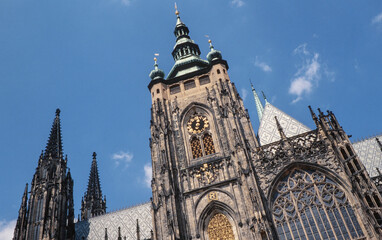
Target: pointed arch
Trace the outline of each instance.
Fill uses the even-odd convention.
[[[353,199],[351,193],[346,190],[345,185],[336,174],[327,169],[312,164],[302,163],[293,163],[284,169],[273,182],[269,191],[269,198],[270,209],[277,233],[279,239],[331,239],[336,237],[338,239],[358,239],[365,236],[364,231],[355,211],[352,206]]]
[[[219,133],[214,112],[211,108],[202,103],[192,102],[181,112],[179,120],[183,135],[184,143],[186,154],[190,160],[197,159],[196,161],[202,160],[201,156],[202,157],[208,156],[219,152],[220,147],[221,143],[218,137]],[[200,129],[197,128],[199,123],[200,118]],[[192,164],[189,161],[188,164]]]
[[[225,231],[230,236],[225,240],[234,240],[239,239],[238,234],[236,216],[234,212],[230,207],[223,203],[219,201],[211,201],[205,208],[202,212],[198,221],[198,227],[197,231],[199,234],[202,240],[208,240],[223,239],[218,237],[220,235],[213,235],[217,232],[214,228],[219,228],[218,226],[214,225],[218,217],[222,221],[224,221],[222,226],[220,226],[220,231]]]

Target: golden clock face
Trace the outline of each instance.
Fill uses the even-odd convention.
[[[207,118],[202,116],[193,116],[188,122],[187,126],[187,130],[192,134],[197,134],[202,132],[207,128],[209,127],[209,123]]]

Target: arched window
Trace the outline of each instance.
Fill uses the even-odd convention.
[[[308,170],[293,170],[277,184],[272,197],[272,212],[274,221],[279,239],[358,239],[364,236],[361,227],[345,193],[334,181],[318,171]]]
[[[213,216],[210,220],[208,224],[207,231],[209,240],[235,240],[233,229],[228,219],[225,215],[221,213],[217,213],[217,214]]]
[[[195,114],[188,120],[187,125],[187,130],[190,135],[190,145],[193,159],[213,154],[216,152],[212,135],[210,132],[210,124],[208,119],[206,116]]]
[[[202,157],[203,155],[201,146],[200,141],[198,138],[194,137],[193,139],[192,137],[191,144],[192,154],[194,159],[197,158]]]
[[[215,150],[213,140],[211,135],[207,133],[203,136],[203,143],[205,155],[209,155],[215,153]]]

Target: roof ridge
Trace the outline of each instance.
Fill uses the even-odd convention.
[[[373,135],[369,135],[368,137],[362,137],[358,138],[353,142],[351,143],[353,144],[358,143],[363,141],[372,139],[378,137],[382,137],[382,132],[378,133],[377,133]]]

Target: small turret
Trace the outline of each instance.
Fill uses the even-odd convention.
[[[158,68],[157,59],[155,56],[154,60],[155,64],[154,62],[154,70],[151,71],[149,75],[149,76],[151,79],[152,80],[163,79],[165,75],[164,71]]]
[[[212,42],[213,41],[209,40],[208,41],[210,45],[210,51],[207,55],[207,58],[209,62],[212,62],[213,60],[222,59],[222,55],[220,51],[215,50],[212,44]]]

